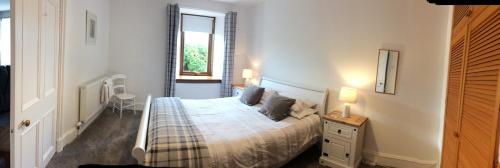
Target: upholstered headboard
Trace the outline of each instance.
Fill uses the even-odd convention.
[[[326,114],[327,106],[328,89],[317,89],[305,87],[287,82],[271,79],[272,78],[262,77],[260,82],[260,86],[265,88],[269,88],[277,91],[281,95],[296,99],[300,99],[309,101],[313,102],[318,105],[315,107],[321,112],[318,114],[322,115]]]

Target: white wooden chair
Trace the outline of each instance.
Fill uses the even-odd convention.
[[[134,114],[136,114],[135,107],[135,97],[137,97],[133,94],[127,93],[126,86],[126,75],[122,74],[117,74],[112,76],[111,75],[112,83],[113,83],[111,91],[112,91],[113,112],[115,112],[115,108],[119,110],[120,114],[120,118],[122,118],[123,110],[124,109],[128,107],[132,107],[132,109],[134,112]]]

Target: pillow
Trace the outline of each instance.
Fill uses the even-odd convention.
[[[314,113],[318,112],[318,110],[311,108],[307,108],[300,111],[291,111],[290,114],[292,117],[298,118],[296,119],[301,119],[307,116],[314,114]]]
[[[300,112],[308,108],[315,108],[313,107],[317,105],[313,103],[306,100],[297,100],[291,108],[292,111]]]
[[[259,104],[263,104],[267,101],[269,97],[275,94],[277,94],[277,91],[270,89],[266,88],[260,100]]]
[[[241,97],[240,96],[240,101],[245,104],[252,106],[258,103],[259,103],[264,91],[264,88],[259,87],[254,85],[249,85],[244,91]]]
[[[280,94],[274,94],[265,102],[263,106],[259,111],[260,112],[265,115],[269,118],[275,121],[280,121],[288,117],[290,111],[290,107],[295,103],[295,99],[293,99],[279,95]]]

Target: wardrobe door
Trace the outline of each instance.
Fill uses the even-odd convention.
[[[446,109],[444,129],[442,168],[457,168],[458,146],[458,136],[461,106],[461,101],[462,95],[464,55],[465,51],[465,41],[466,29],[461,29],[456,35],[452,37],[451,42],[450,53],[447,90]]]
[[[499,88],[500,50],[500,22],[499,7],[489,6],[475,18],[469,21],[468,32],[465,82],[464,87],[463,107],[461,118],[458,154],[458,167],[477,168],[492,168],[494,165],[495,158],[498,122],[499,104]]]
[[[468,16],[470,16],[472,11],[472,6],[468,5],[455,5],[453,9],[453,17],[452,22],[453,30],[460,29],[466,27]]]

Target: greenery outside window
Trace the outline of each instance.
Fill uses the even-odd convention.
[[[182,13],[181,18],[181,28],[180,67],[180,76],[212,76],[213,48],[213,38],[215,21],[215,17],[196,15]],[[205,24],[192,23],[198,19],[206,19],[208,18],[211,23]],[[189,29],[185,27],[191,27],[195,26],[206,26],[206,28],[201,28],[199,32],[197,28]],[[195,18],[185,22],[186,17]],[[192,24],[190,25],[184,25],[186,24]]]

